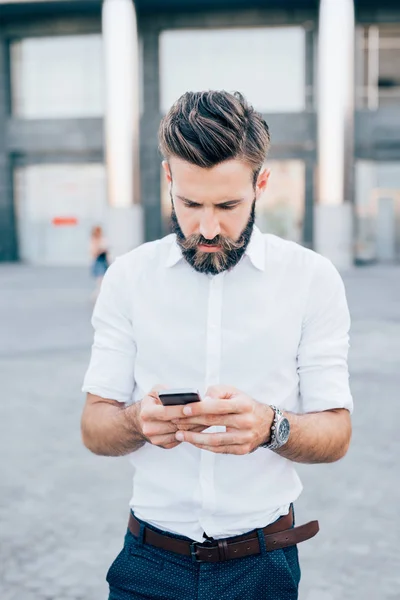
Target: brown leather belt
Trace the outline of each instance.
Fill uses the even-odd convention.
[[[162,534],[145,527],[143,533],[143,543],[151,545],[161,549],[192,557],[197,562],[219,562],[261,553],[257,532],[253,532],[239,536],[224,539],[207,541],[203,543],[191,542],[170,537],[168,534]],[[319,529],[318,521],[314,521],[293,528],[293,511],[290,507],[289,514],[262,529],[267,551],[271,551],[295,545],[313,537],[318,533]],[[130,532],[137,538],[140,534],[140,522],[130,513],[128,527]]]

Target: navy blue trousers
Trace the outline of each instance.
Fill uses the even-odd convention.
[[[218,563],[200,563],[191,558],[143,544],[141,539],[134,536],[127,530],[124,546],[107,573],[107,578],[110,588],[109,600],[297,600],[300,571],[297,546],[266,552],[261,530],[256,530],[262,547],[261,554]],[[156,532],[160,530],[145,524]],[[188,539],[181,536],[172,536],[181,539]]]

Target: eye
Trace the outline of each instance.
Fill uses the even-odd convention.
[[[201,207],[201,205],[193,202],[187,201],[185,201],[184,204],[185,207],[190,208],[197,208]]]
[[[227,211],[235,209],[238,205],[239,204],[234,204],[236,205],[220,205],[218,208],[222,210]]]

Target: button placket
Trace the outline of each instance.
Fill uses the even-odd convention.
[[[208,301],[207,322],[206,351],[206,369],[205,388],[220,383],[221,342],[222,306],[224,273],[214,277],[210,280]],[[215,510],[216,505],[214,479],[214,468],[216,455],[210,451],[201,450],[200,471],[200,485],[202,496],[202,516],[205,522],[209,522],[210,516]],[[224,428],[213,427],[209,430],[217,431]]]

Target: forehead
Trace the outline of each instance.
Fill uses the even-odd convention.
[[[235,159],[223,162],[209,169],[196,166],[173,156],[169,161],[173,184],[173,192],[194,201],[208,201],[213,200],[217,201],[234,199],[240,197],[244,197],[252,192],[252,177],[253,171],[251,166],[241,160]]]

